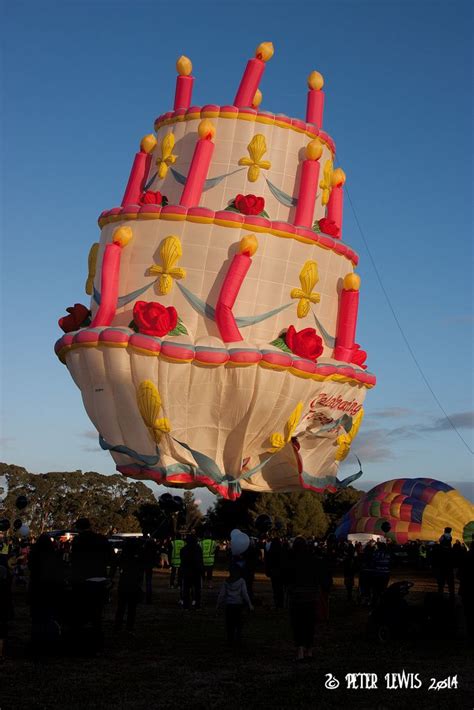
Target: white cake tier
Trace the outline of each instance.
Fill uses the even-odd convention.
[[[236,498],[244,487],[257,491],[296,490],[301,486],[316,489],[337,485],[336,476],[339,459],[343,457],[347,433],[361,419],[363,401],[371,377],[359,369],[328,360],[316,365],[271,348],[266,350],[223,348],[218,340],[207,336],[193,344],[185,337],[160,339],[133,333],[130,329],[86,328],[64,336],[57,344],[57,353],[66,364],[81,393],[86,411],[101,437],[101,447],[110,450],[120,472],[133,477],[190,486],[204,485],[230,498]]]
[[[149,189],[158,190],[167,197],[171,204],[179,204],[183,188],[182,182],[187,175],[198,137],[197,129],[202,118],[207,118],[213,123],[216,130],[214,139],[215,147],[207,178],[206,186],[199,204],[215,211],[225,209],[237,194],[254,194],[264,198],[266,211],[272,220],[294,223],[296,208],[294,203],[299,193],[302,161],[305,157],[305,149],[309,142],[316,137],[316,129],[303,122],[257,112],[248,109],[239,111],[233,107],[216,107],[214,111],[205,108],[157,121],[157,146],[153,152],[151,166],[147,178]],[[162,157],[163,141],[170,133],[175,140],[172,155],[177,157],[174,162],[168,161],[166,175],[162,180],[157,176],[150,184],[150,179],[156,174]],[[252,170],[238,163],[243,158],[251,158],[248,147],[256,136],[261,136],[260,145],[265,149],[256,162],[266,166]],[[321,133],[320,140],[323,151],[320,161],[320,180],[322,180],[324,166],[334,158],[334,145],[329,136]],[[314,221],[325,216],[325,208],[322,203],[322,189],[318,187],[314,216]]]
[[[132,319],[133,306],[137,300],[158,302],[176,309],[192,341],[206,335],[220,337],[219,329],[209,310],[215,309],[223,281],[242,238],[254,232],[258,242],[258,249],[251,259],[251,265],[238,293],[233,310],[244,342],[257,343],[270,343],[292,324],[297,331],[313,327],[325,341],[323,356],[332,357],[337,322],[339,298],[344,276],[353,271],[354,252],[339,254],[336,249],[345,248],[336,240],[323,237],[323,242],[316,241],[317,235],[307,237],[284,231],[285,225],[270,223],[264,228],[250,219],[223,226],[223,219],[195,214],[179,214],[179,208],[169,207],[165,210],[131,215],[129,220],[123,215],[104,217],[91,309],[95,314],[100,296],[102,260],[106,244],[110,243],[116,227],[127,225],[132,228],[133,238],[122,251],[120,268],[119,305],[112,325],[128,326]],[[169,292],[163,294],[160,277],[150,267],[166,268],[163,252],[164,245],[171,237],[182,254],[172,265],[184,269],[184,278],[169,277]],[[309,302],[307,315],[298,318],[298,308],[302,300],[292,296],[292,291],[304,287],[301,276],[309,262],[316,263],[316,279],[309,285],[314,303]]]

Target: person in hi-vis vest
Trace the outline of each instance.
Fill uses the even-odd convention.
[[[216,543],[211,537],[206,537],[201,540],[200,545],[202,549],[203,556],[204,570],[204,577],[207,581],[208,588],[212,588],[212,584],[213,570],[215,562]]]
[[[181,564],[181,556],[180,558],[181,549],[184,547],[185,543],[178,534],[175,539],[171,541],[170,545],[169,558],[171,566],[170,587],[174,588],[177,586],[181,586],[181,576],[180,572]]]

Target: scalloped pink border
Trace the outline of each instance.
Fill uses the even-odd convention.
[[[101,344],[113,346],[130,347],[156,355],[161,354],[177,362],[194,362],[214,366],[223,365],[227,363],[239,366],[248,366],[258,364],[307,373],[310,377],[314,375],[329,377],[336,374],[350,378],[370,388],[376,384],[376,377],[367,371],[357,370],[348,364],[340,367],[326,364],[319,365],[311,361],[284,352],[270,351],[247,347],[231,348],[225,353],[222,348],[195,346],[188,342],[177,342],[137,333],[132,333],[113,327],[98,330],[85,328],[73,333],[66,334],[57,341],[54,348],[57,356],[63,360],[67,351],[75,347],[89,347]]]

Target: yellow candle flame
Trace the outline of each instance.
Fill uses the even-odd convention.
[[[308,77],[308,87],[313,90],[321,90],[324,84],[324,78],[321,73],[317,71],[312,71]]]
[[[157,144],[157,138],[152,134],[148,134],[142,138],[140,145],[140,150],[148,154],[152,152],[155,148]]]
[[[201,139],[207,139],[209,140],[213,138],[215,134],[215,127],[213,123],[208,119],[204,119],[199,122],[198,128],[198,134]]]
[[[344,171],[340,168],[336,168],[333,172],[332,174],[331,181],[332,187],[340,187],[344,184],[346,180],[346,176]]]
[[[343,290],[359,291],[360,287],[361,280],[358,274],[352,272],[348,274],[344,277],[343,284]]]
[[[256,108],[261,104],[263,96],[262,97],[262,92],[258,89],[257,89],[252,102],[252,107]]]
[[[272,42],[262,42],[257,48],[255,53],[255,57],[265,62],[269,61],[272,57],[274,53],[274,48]]]
[[[177,71],[180,76],[189,76],[192,71],[192,63],[190,59],[183,55],[178,58],[176,63],[176,67]]]
[[[133,236],[133,232],[131,228],[127,226],[118,227],[114,232],[112,237],[113,243],[118,245],[123,248],[129,243]]]
[[[258,246],[258,241],[254,234],[252,234],[242,238],[240,242],[239,249],[240,253],[242,254],[246,252],[249,256],[253,256],[257,250]]]
[[[321,156],[323,151],[323,147],[319,139],[315,137],[315,139],[309,142],[306,147],[306,158],[310,160],[318,160]]]

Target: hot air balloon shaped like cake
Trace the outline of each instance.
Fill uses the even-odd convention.
[[[100,241],[91,246],[86,291],[91,297],[90,308],[76,303],[58,323],[65,332],[54,348],[82,393],[84,406],[99,435],[100,446],[110,452],[122,474],[174,486],[205,486],[233,500],[242,490],[275,491],[336,489],[338,464],[347,455],[362,420],[364,395],[376,382],[365,366],[366,354],[355,341],[361,278],[354,271],[359,257],[341,240],[345,173],[334,165],[335,143],[322,129],[324,96],[322,75],[312,71],[308,80],[306,121],[260,110],[258,84],[274,47],[266,41],[248,63],[232,105],[192,106],[193,79],[191,61],[179,58],[174,110],[156,118],[155,133],[145,136],[135,157],[121,206],[102,212],[99,218]]]
[[[438,541],[447,526],[452,528],[452,539],[470,543],[474,534],[474,506],[455,489],[443,482],[430,478],[403,478],[388,481],[375,486],[349,510],[342,520],[336,531],[336,537],[343,538],[352,533],[369,533],[384,534],[384,525],[389,522],[390,530],[386,535],[400,544],[413,540]]]

